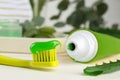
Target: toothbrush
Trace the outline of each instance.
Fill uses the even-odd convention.
[[[57,40],[50,40],[52,41],[44,42],[36,42],[32,43],[32,45],[30,47],[31,53],[32,51],[33,61],[29,60],[25,60],[13,58],[5,56],[0,55],[0,64],[5,65],[18,67],[33,68],[39,68],[50,67],[54,67],[58,66],[58,61],[56,57],[56,46],[61,45],[61,43]]]
[[[34,65],[32,66],[37,65],[35,66],[39,65],[38,66],[40,65],[44,67],[45,66],[58,66],[58,62],[56,58],[56,51],[55,47],[58,45],[62,45],[61,44],[58,40],[51,40],[53,41],[43,42],[36,42],[31,45],[30,49],[32,53],[34,63],[33,61],[31,65]]]

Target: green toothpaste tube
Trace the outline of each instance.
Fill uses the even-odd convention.
[[[117,37],[112,37],[112,36],[100,33],[95,32],[90,30],[80,30],[73,32],[68,38],[66,42],[66,50],[68,55],[74,60],[80,62],[91,62],[96,61],[109,56],[120,53],[120,39],[116,38]]]

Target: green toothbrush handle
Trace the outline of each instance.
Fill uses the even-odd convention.
[[[20,67],[24,67],[28,68],[30,65],[29,66],[30,61],[28,60],[23,60],[9,57],[0,55],[0,64],[11,66]]]

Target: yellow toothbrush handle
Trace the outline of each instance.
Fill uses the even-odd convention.
[[[30,61],[28,60],[23,60],[9,57],[0,55],[0,64],[11,66],[20,67],[24,67],[29,68],[30,66]]]

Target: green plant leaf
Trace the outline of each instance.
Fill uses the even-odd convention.
[[[59,18],[59,15],[54,15],[56,16],[53,16],[49,19],[54,20]]]
[[[64,27],[65,23],[63,22],[58,22],[53,26],[58,27]]]
[[[33,16],[33,17],[40,16],[40,14],[46,1],[47,0],[29,0],[30,5],[32,10]]]
[[[31,4],[32,11],[34,11],[34,0],[29,0],[30,6]]]
[[[83,12],[86,18],[86,19],[91,21],[92,20],[97,20],[98,18],[98,17],[93,9],[88,7],[81,7],[80,10],[81,11]]]
[[[40,38],[54,38],[54,35],[52,34],[41,32],[38,33],[38,34],[33,37]]]
[[[96,31],[99,29],[99,23],[96,21],[90,21],[89,28],[90,29]]]
[[[32,9],[33,15],[33,17],[40,16],[40,14],[46,1],[47,0],[30,0],[31,7],[34,9]]]
[[[50,18],[52,20],[59,19],[60,15],[61,17],[62,11],[61,11],[57,14],[59,15],[55,15]]]
[[[83,11],[79,10],[78,10],[74,12],[68,17],[66,22],[68,23],[66,24],[69,24],[73,26],[75,28],[80,28],[78,27],[86,21],[86,19]]]
[[[102,1],[97,1],[94,5],[95,8],[96,6],[96,12],[99,16],[103,16],[101,15],[105,14],[108,9],[108,5]]]
[[[118,23],[114,23],[113,25],[112,23],[112,28],[113,30],[117,30],[119,26],[119,24]]]
[[[43,17],[37,16],[39,17],[34,17],[32,20],[32,21],[35,27],[36,26],[41,26],[44,22],[45,19]]]
[[[39,16],[40,15],[41,12],[46,1],[47,0],[38,0],[38,13],[39,15],[36,16]]]
[[[22,27],[23,27],[24,31],[28,30],[33,27],[34,27],[33,23],[32,25],[30,21],[27,20],[23,23],[21,23]]]
[[[31,28],[25,31],[26,32],[22,35],[25,37],[33,37],[37,34],[37,30],[34,26],[34,28]]]
[[[91,30],[95,30],[95,31],[99,29],[100,26],[101,28],[101,26],[104,22],[103,18],[101,17],[97,18],[99,19],[91,20],[89,26]]]
[[[62,11],[67,9],[69,5],[70,1],[69,3],[69,0],[63,0],[59,3],[58,8],[61,12]]]
[[[25,32],[23,36],[26,37],[35,37],[33,38],[38,37],[36,38],[40,37],[45,38],[49,38],[54,37],[54,33],[57,31],[53,28],[51,27],[45,27],[39,28],[33,27],[35,28],[31,28]]]
[[[102,3],[98,5],[97,6],[97,13],[100,17],[101,16],[106,12],[108,8],[107,4],[103,3]]]
[[[44,26],[46,27],[42,27],[37,30],[40,32],[49,33],[53,33],[52,34],[56,32],[56,30],[52,27],[46,26],[48,27]]]
[[[38,29],[38,34],[34,37],[40,37],[49,38],[54,37],[54,33],[57,31],[52,27],[43,27]]]
[[[78,0],[77,2],[76,9],[78,9],[85,6],[85,1],[83,0]]]
[[[50,19],[53,20],[59,19],[60,15],[61,17],[62,12],[68,8],[69,4],[69,0],[63,0],[58,4],[57,8],[58,6],[59,12],[58,14],[51,17]]]
[[[60,16],[56,15],[54,17],[53,15],[50,19],[52,20],[60,18],[58,17]]]

